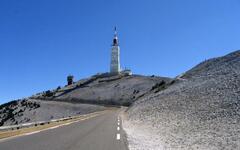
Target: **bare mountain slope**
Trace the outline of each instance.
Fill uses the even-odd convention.
[[[131,76],[120,74],[122,75],[118,75],[112,76],[108,74],[100,74],[84,79],[80,80],[74,84],[53,90],[39,93],[25,100],[14,101],[0,106],[0,125],[9,125],[18,124],[35,121],[46,121],[52,119],[81,114],[87,113],[104,109],[104,105],[129,105],[139,97],[142,97],[150,91],[155,85],[163,82],[167,84],[170,80],[171,82],[170,78],[156,77],[153,76],[151,77],[136,75]]]
[[[121,75],[110,76],[104,75],[97,75],[87,79],[81,80],[73,85],[65,87],[66,88],[59,91],[56,91],[52,97],[48,98],[49,99],[60,101],[76,102],[85,103],[99,104],[122,105],[128,106],[138,98],[143,96],[151,90],[154,85],[163,81],[167,83],[172,80],[169,78],[152,76],[152,77],[138,75],[134,75],[130,76],[121,74]],[[46,97],[39,97],[44,99]]]
[[[188,71],[183,75],[183,78],[193,78],[202,77],[200,78],[206,77],[217,76],[221,76],[229,73],[230,70],[230,73],[234,73],[239,74],[240,70],[239,68],[240,54],[240,50],[239,50],[222,57],[214,58],[207,60],[199,64],[195,67]]]
[[[64,102],[47,101],[30,99],[25,99],[23,100],[13,101],[8,104],[4,105],[1,105],[0,114],[0,126],[23,124],[23,123],[41,121],[46,121],[54,119],[62,118],[70,116],[74,116],[82,114],[90,113],[96,111],[102,110],[106,109],[102,106],[93,105],[87,104],[76,104]]]
[[[187,80],[182,80],[157,93],[153,93],[136,101],[128,111],[127,114],[125,123],[125,128],[128,133],[130,146],[133,149],[141,149],[142,146],[145,149],[224,149],[240,149],[240,76],[240,51],[237,51],[223,57],[211,59],[200,64],[185,73],[182,77]]]

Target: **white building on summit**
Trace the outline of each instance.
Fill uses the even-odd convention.
[[[120,50],[117,34],[116,28],[115,26],[115,31],[113,41],[111,52],[111,58],[110,69],[110,73],[113,74],[119,74],[121,72],[120,65]]]

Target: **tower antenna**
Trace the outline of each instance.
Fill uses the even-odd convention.
[[[117,35],[117,27],[115,25],[114,30],[114,34]]]

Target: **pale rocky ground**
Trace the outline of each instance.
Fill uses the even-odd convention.
[[[124,128],[128,134],[130,149],[136,150],[147,149],[155,150],[168,149],[200,149],[204,150],[208,149],[212,150],[227,149],[240,149],[240,50],[223,57],[211,59],[200,64],[195,67],[181,76],[182,79],[167,88],[156,93],[153,93],[141,98],[132,105],[125,115]]]

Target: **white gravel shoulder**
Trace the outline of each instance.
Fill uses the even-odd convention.
[[[128,142],[129,150],[164,150],[164,145],[161,141],[161,140],[160,136],[156,135],[156,134],[153,130],[149,130],[152,128],[150,126],[144,125],[135,125],[130,122],[126,120],[123,120],[123,129],[125,130],[127,137]]]

